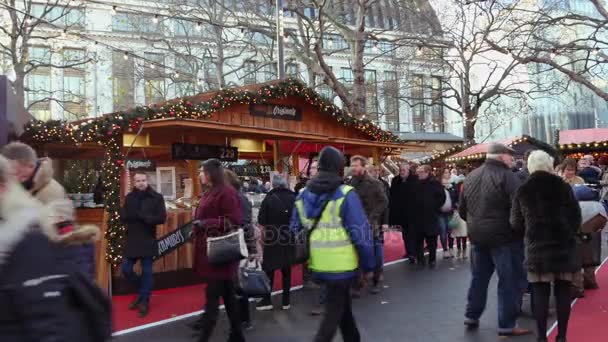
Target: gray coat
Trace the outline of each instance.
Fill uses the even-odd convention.
[[[472,172],[465,180],[459,203],[459,214],[467,223],[469,237],[472,243],[484,247],[494,247],[503,245],[523,239],[523,232],[515,232],[509,222],[512,203],[515,193],[520,184],[519,178],[505,164],[498,160],[488,159],[483,165]]]

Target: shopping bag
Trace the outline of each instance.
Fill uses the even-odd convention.
[[[248,257],[248,251],[244,236],[244,230],[240,228],[240,229],[218,237],[207,237],[207,255],[209,263],[216,266],[223,265],[233,262],[235,262]]]
[[[239,292],[248,297],[261,297],[270,295],[271,291],[270,281],[268,277],[257,260],[242,260],[238,270],[238,288]]]

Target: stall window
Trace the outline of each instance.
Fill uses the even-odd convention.
[[[175,167],[158,167],[156,170],[156,182],[157,180],[156,189],[157,191],[162,194],[165,199],[169,199],[173,200],[176,199],[176,172]]]

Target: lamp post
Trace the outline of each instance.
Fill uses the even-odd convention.
[[[285,77],[284,49],[284,38],[283,17],[283,13],[282,0],[275,0],[276,19],[277,35],[277,63],[278,79],[284,79]]]

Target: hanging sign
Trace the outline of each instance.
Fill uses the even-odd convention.
[[[155,171],[156,169],[156,164],[154,161],[147,159],[128,159],[126,162],[126,167],[128,170],[135,171]]]
[[[212,145],[196,144],[174,143],[172,146],[172,159],[177,160],[204,160],[214,158],[224,161],[230,161],[234,162],[238,160],[238,147]]]
[[[162,237],[156,241],[157,252],[154,258],[156,260],[166,255],[179,247],[183,245],[187,242],[193,237],[194,229],[194,221],[190,221],[171,232]]]
[[[258,104],[250,104],[250,111],[251,115],[256,116],[270,117],[272,118],[298,121],[302,121],[302,114],[301,110],[295,107],[291,106],[280,105]]]

